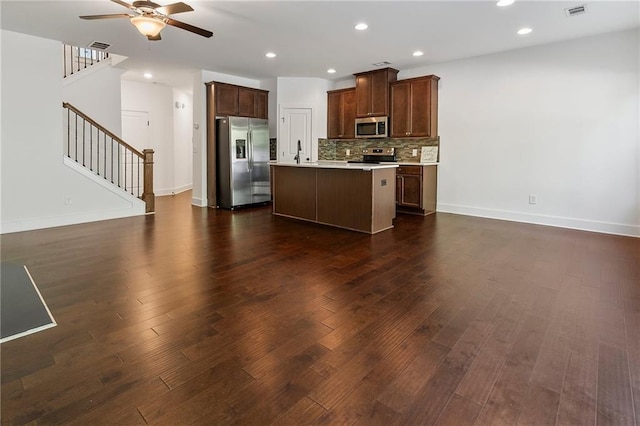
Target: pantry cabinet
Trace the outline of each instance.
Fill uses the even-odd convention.
[[[438,111],[438,77],[434,75],[397,81],[390,84],[391,99],[390,136],[395,138],[408,137],[438,137],[437,117]]]
[[[330,139],[353,139],[355,136],[355,88],[336,90],[327,92],[328,96],[327,113],[328,118],[327,137]]]
[[[385,68],[383,69],[353,74],[356,78],[356,87],[355,91],[356,101],[356,117],[385,116],[389,116],[389,83],[397,81],[398,70],[391,68]]]

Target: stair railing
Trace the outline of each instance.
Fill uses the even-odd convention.
[[[142,199],[146,205],[146,212],[153,212],[155,208],[155,196],[153,190],[153,159],[154,151],[150,149],[145,149],[141,152],[130,145],[69,103],[64,102],[62,106],[65,110],[67,129],[65,152],[67,157],[130,194]]]
[[[101,50],[80,47],[63,44],[63,77],[65,78],[102,61],[109,57],[109,53]]]

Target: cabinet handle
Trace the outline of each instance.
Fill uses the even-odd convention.
[[[410,133],[411,132],[406,132],[406,135],[409,135]]]

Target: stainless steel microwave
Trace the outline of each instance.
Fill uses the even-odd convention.
[[[356,118],[355,123],[355,132],[356,138],[384,138],[388,137],[388,117],[384,116],[376,117]]]

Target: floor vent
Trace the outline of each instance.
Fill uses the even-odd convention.
[[[88,45],[89,48],[99,50],[104,50],[108,49],[111,45],[107,43],[98,41],[94,41]]]
[[[564,9],[565,11],[566,16],[570,17],[571,16],[575,16],[584,14],[587,10],[587,5],[585,4],[586,5],[582,5]]]

